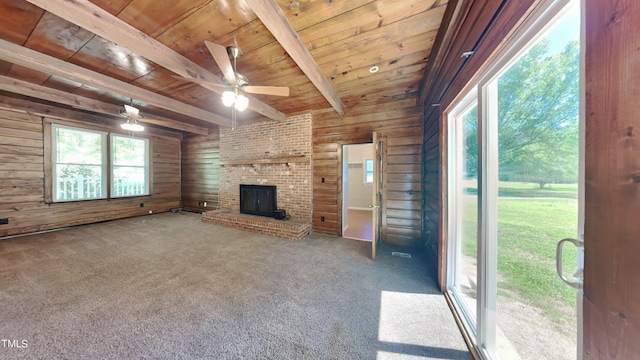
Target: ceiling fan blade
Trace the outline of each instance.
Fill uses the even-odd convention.
[[[224,76],[227,81],[232,85],[236,83],[236,79],[235,72],[226,49],[224,46],[207,41],[205,41],[205,45],[206,45]]]
[[[228,89],[228,87],[227,86],[222,84],[204,80],[194,79],[177,76],[171,76],[179,80],[185,81],[208,86],[215,87],[222,89]]]
[[[289,96],[289,87],[269,86],[254,86],[248,85],[246,86],[242,86],[242,90],[248,93],[259,94],[271,95],[278,96]]]

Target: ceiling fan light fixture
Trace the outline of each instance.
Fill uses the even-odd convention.
[[[248,98],[242,94],[237,94],[231,91],[224,91],[222,97],[222,101],[224,106],[229,107],[234,106],[237,111],[243,111],[247,109],[249,102]]]
[[[239,94],[236,99],[235,101],[235,105],[234,105],[237,110],[242,112],[243,111],[247,109],[249,103],[249,99],[245,96],[241,94]]]
[[[136,132],[145,130],[143,125],[138,124],[136,120],[134,119],[127,119],[127,121],[126,122],[121,124],[121,128],[125,130]]]
[[[231,107],[234,103],[236,101],[236,97],[233,91],[224,91],[222,97],[222,101],[225,107]]]
[[[121,126],[122,129],[134,132],[143,131],[145,127],[137,123],[137,119],[139,115],[139,109],[135,108],[132,104],[130,105],[124,104],[125,111],[127,115],[127,118],[126,122],[122,123]]]

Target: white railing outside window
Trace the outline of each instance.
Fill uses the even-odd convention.
[[[101,178],[90,178],[83,176],[78,176],[74,178],[61,178],[57,180],[57,190],[56,199],[60,201],[81,200],[79,199],[102,198],[102,182]]]
[[[112,163],[111,172],[112,176],[111,193],[111,197],[119,197],[149,195],[148,184],[148,139],[136,138],[115,135],[111,135],[111,155]]]
[[[146,187],[144,182],[130,182],[123,179],[119,179],[114,181],[113,190],[113,196],[123,197],[124,196],[133,196],[142,194],[146,193]]]

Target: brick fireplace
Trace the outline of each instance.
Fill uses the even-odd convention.
[[[288,117],[284,122],[267,121],[240,126],[234,130],[227,128],[220,128],[220,160],[221,164],[220,179],[219,209],[216,213],[225,215],[228,219],[232,214],[237,222],[239,211],[239,192],[240,184],[251,185],[272,185],[277,187],[277,204],[279,209],[285,209],[292,225],[303,224],[307,234],[311,227],[312,199],[312,114]],[[265,229],[284,226],[284,224],[274,225],[274,219],[264,218]],[[249,216],[252,224],[262,221],[258,217],[242,214],[242,216]],[[253,231],[242,224],[235,224],[243,226],[231,226]],[[300,229],[296,229],[294,233],[300,233]]]

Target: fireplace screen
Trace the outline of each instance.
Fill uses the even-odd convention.
[[[277,209],[277,195],[276,186],[256,185],[244,185],[240,184],[240,212],[246,214],[258,215],[261,216],[274,217],[275,210]]]

